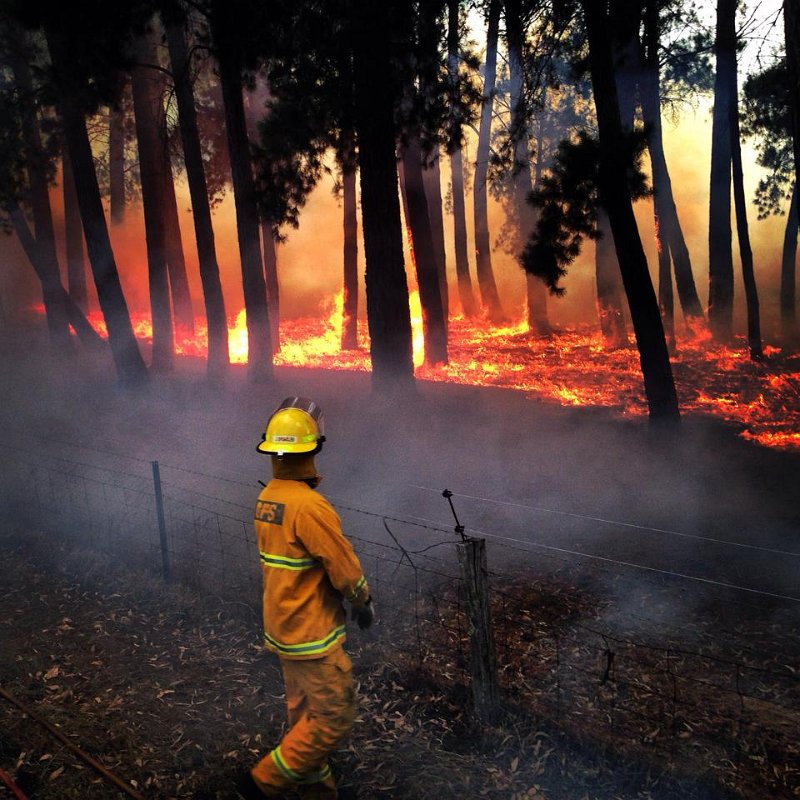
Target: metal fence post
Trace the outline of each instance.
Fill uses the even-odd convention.
[[[496,714],[499,703],[496,654],[488,591],[486,546],[484,539],[467,537],[457,545],[457,549],[467,603],[471,649],[471,671],[474,708],[477,718],[482,722],[489,722]]]
[[[162,573],[165,581],[170,581],[170,568],[166,526],[164,512],[162,489],[160,475],[160,470],[158,461],[153,461],[152,466],[156,509],[159,529],[161,553],[162,559]]]

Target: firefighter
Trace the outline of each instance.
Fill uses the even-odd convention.
[[[352,616],[362,630],[370,626],[376,615],[365,576],[349,541],[344,537],[339,517],[327,500],[315,491],[320,479],[313,460],[325,441],[322,410],[313,401],[298,396],[285,399],[271,416],[257,451],[271,455],[273,478],[258,496],[254,518],[263,575],[264,646],[278,655],[284,678],[290,728],[279,744],[240,780],[237,791],[245,798],[283,797],[297,790],[303,798],[337,798],[337,789],[326,758],[350,732],[357,709],[351,661],[343,649],[346,617],[343,599],[351,604]]]

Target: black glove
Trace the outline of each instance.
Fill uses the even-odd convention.
[[[361,630],[369,628],[372,624],[375,618],[375,606],[370,596],[364,605],[359,607],[353,607],[351,611],[351,619],[355,620]]]

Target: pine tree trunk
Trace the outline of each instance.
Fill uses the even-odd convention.
[[[267,302],[270,322],[271,339],[274,355],[280,351],[280,291],[278,275],[277,250],[277,243],[273,231],[273,224],[267,219],[261,219],[261,232]]]
[[[784,338],[790,341],[797,338],[796,293],[796,266],[798,231],[798,183],[794,184],[787,218],[782,251],[780,291],[780,303],[781,327]]]
[[[394,122],[394,98],[385,85],[385,78],[390,72],[388,8],[384,5],[367,0],[354,0],[351,7],[352,41],[354,45],[354,99],[356,132],[359,150],[359,166],[366,265],[366,293],[373,389],[391,396],[395,389],[411,388],[414,383],[411,328],[406,275],[403,258],[402,226],[398,193]]]
[[[656,243],[658,262],[658,299],[669,352],[674,353],[676,348],[674,317],[674,295],[673,291],[671,262],[669,245],[661,232],[659,210],[659,205],[656,201],[654,214],[656,233]]]
[[[47,271],[44,258],[39,244],[35,240],[23,213],[17,204],[13,204],[8,210],[15,231],[26,255],[40,281],[43,281]],[[84,312],[63,288],[59,280],[58,290],[63,299],[69,323],[75,331],[81,344],[91,349],[96,350],[103,346],[103,341],[86,318]]]
[[[356,177],[355,170],[344,166],[343,171],[343,229],[344,241],[343,264],[343,310],[342,349],[349,350],[357,349],[358,345],[357,329],[358,313],[358,251],[357,228]]]
[[[460,143],[461,127],[459,123],[456,130],[452,131],[454,135],[453,150],[450,157],[456,268],[459,296],[463,313],[467,318],[475,317],[477,310],[473,294],[469,268],[464,191],[464,183],[462,149]],[[455,108],[458,95],[459,73],[459,0],[448,0],[448,70],[452,96],[451,105]]]
[[[595,266],[598,313],[601,330],[606,346],[610,348],[626,347],[628,343],[622,297],[623,288],[621,275],[614,245],[614,241],[607,213],[602,207],[598,206],[597,213],[597,226],[600,236],[595,243]]]
[[[430,365],[447,363],[447,329],[444,318],[441,290],[423,178],[421,146],[418,138],[412,137],[402,149],[402,157],[408,207],[408,216],[413,243],[413,251],[423,317],[423,324],[425,347],[425,362]]]
[[[449,290],[447,276],[443,214],[442,207],[443,203],[441,189],[440,154],[438,144],[432,153],[427,159],[423,158],[423,168],[422,172],[433,242],[436,267],[445,322],[446,326],[449,321]]]
[[[659,67],[659,41],[658,0],[648,0],[644,19],[645,27],[646,63],[640,79],[640,93],[643,117],[648,131],[648,147],[652,168],[652,176],[657,218],[657,228],[661,243],[660,258],[664,256],[671,257],[673,263],[677,290],[684,316],[691,330],[705,318],[695,284],[689,253],[678,216],[663,146],[663,134],[661,122],[661,101]],[[671,278],[668,293],[672,294]]]
[[[62,154],[62,189],[64,205],[64,216],[68,290],[69,295],[83,312],[88,311],[88,299],[86,273],[83,245],[83,236],[72,167],[66,147]]]
[[[19,52],[11,53],[11,64],[22,108],[22,137],[28,156],[26,163],[29,181],[29,197],[34,226],[34,234],[39,248],[42,273],[41,278],[43,299],[50,341],[59,355],[65,356],[70,353],[69,327],[60,276],[60,269],[57,255],[47,176],[45,172],[45,160],[30,68],[24,57]],[[25,34],[18,30],[19,41],[25,42]]]
[[[166,134],[166,128],[164,124],[162,137],[163,167],[162,173],[165,214],[164,220],[166,257],[168,269],[170,290],[176,327],[184,337],[194,337],[194,315],[182,242],[177,202]]]
[[[182,20],[165,20],[167,36],[179,115],[180,130],[189,187],[208,330],[208,347],[207,368],[210,378],[220,378],[227,372],[229,364],[229,344],[225,308],[215,247],[215,241],[197,121],[197,116],[190,77],[188,56]]]
[[[129,386],[140,384],[147,378],[147,370],[134,335],[108,233],[84,115],[79,103],[73,94],[67,77],[62,84],[58,104],[65,139],[73,167],[78,201],[87,249],[101,309],[106,323],[112,355],[120,382]],[[45,29],[46,36],[54,71],[58,76],[70,76],[70,42],[54,29]]]
[[[499,298],[492,265],[490,236],[488,222],[488,203],[487,176],[490,151],[491,127],[495,91],[497,48],[501,7],[501,0],[490,0],[488,15],[486,57],[484,69],[484,87],[477,147],[473,191],[473,205],[475,237],[476,270],[482,305],[490,320],[495,323],[501,322],[505,317]]]
[[[123,108],[122,99],[120,99],[120,106],[109,108],[109,175],[110,197],[110,217],[112,225],[118,225],[124,221],[125,211],[125,160],[124,156],[125,144],[125,116]]]
[[[521,251],[523,242],[527,241],[536,224],[536,212],[528,202],[528,196],[532,188],[527,119],[527,109],[524,92],[523,55],[524,34],[522,25],[520,0],[505,0],[505,12],[510,78],[511,134],[514,145],[514,205],[518,230],[519,242],[518,250]],[[541,335],[549,335],[551,330],[547,314],[546,288],[542,281],[526,272],[527,317],[529,329]]]
[[[137,47],[137,65],[132,68],[131,77],[140,176],[144,214],[153,338],[151,368],[162,371],[169,370],[173,363],[173,326],[169,279],[166,256],[165,203],[163,168],[163,151],[159,133],[159,119],[162,101],[160,81],[155,70],[150,65],[155,63],[154,46],[143,37]]]
[[[795,185],[800,185],[800,2],[796,0],[784,0],[783,8],[784,12],[784,23],[785,45],[789,86],[789,103],[792,125]]]
[[[747,334],[750,357],[754,360],[763,360],[763,353],[761,336],[759,303],[754,271],[753,256],[749,233],[743,177],[738,102],[738,84],[734,64],[734,73],[732,85],[732,94],[730,102],[731,122],[730,134],[731,140],[733,190],[737,231],[745,292],[747,313]]]
[[[731,116],[732,81],[735,76],[736,64],[735,51],[736,43],[735,20],[736,0],[717,0],[716,68],[712,133],[709,232],[709,323],[712,334],[719,341],[728,342],[732,335],[732,318],[734,293],[731,222]]]
[[[163,74],[159,72],[157,77],[159,95],[162,98],[157,107],[158,132],[162,162],[161,174],[163,183],[165,250],[175,324],[182,337],[194,337],[194,315],[182,242],[178,209],[173,176],[166,115],[163,99],[168,90]]]
[[[651,421],[675,425],[680,418],[674,382],[660,314],[635,218],[626,178],[627,168],[622,141],[619,107],[608,30],[608,19],[602,5],[590,0],[582,0],[589,45],[589,56],[594,100],[597,113],[600,148],[600,165],[599,174],[601,201],[608,213],[639,351],[645,389]]]
[[[249,344],[248,371],[252,380],[273,380],[273,371],[271,334],[259,232],[259,221],[255,197],[255,190],[242,94],[242,70],[235,26],[222,0],[215,0],[213,23],[225,112],[225,120],[232,175]]]

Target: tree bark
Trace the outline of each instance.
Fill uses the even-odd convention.
[[[112,106],[109,110],[109,175],[110,197],[110,217],[112,225],[119,225],[124,221],[125,211],[125,161],[124,157],[125,143],[125,114],[121,99],[118,107]]]
[[[423,158],[423,166],[422,173],[431,229],[436,267],[445,322],[446,326],[449,321],[449,290],[447,276],[443,214],[443,203],[441,190],[440,149],[438,145],[427,159]]]
[[[37,243],[19,206],[15,204],[9,210],[9,214],[16,233],[26,255],[40,281],[44,280],[47,270],[41,246]],[[75,331],[81,344],[91,349],[96,349],[102,346],[103,341],[87,319],[84,312],[64,289],[59,280],[58,290],[62,297],[69,323]]]
[[[86,312],[88,308],[88,299],[86,273],[83,245],[83,236],[72,167],[68,152],[65,147],[62,154],[62,189],[64,204],[64,216],[68,290],[69,295],[82,311]]]
[[[627,346],[628,342],[623,305],[621,274],[614,245],[614,241],[607,213],[604,208],[597,206],[597,226],[600,237],[595,243],[595,266],[598,313],[602,335],[606,346],[610,348],[619,348]]]
[[[450,156],[456,271],[458,285],[459,297],[464,315],[469,318],[473,317],[477,314],[469,268],[464,189],[463,161],[461,143],[461,121],[453,132],[456,140],[452,144],[453,149]],[[448,69],[453,99],[451,103],[451,113],[455,113],[459,76],[459,0],[448,0]]]
[[[353,0],[350,7],[354,49],[354,90],[355,120],[359,151],[359,164],[366,263],[366,292],[373,389],[390,395],[396,389],[410,388],[414,385],[411,328],[406,274],[403,259],[402,228],[398,193],[394,122],[394,98],[385,85],[385,76],[390,74],[389,29],[390,23],[387,6],[367,0]]]
[[[208,330],[208,345],[207,370],[210,378],[220,378],[227,372],[229,364],[229,347],[225,308],[215,247],[215,242],[193,93],[190,76],[188,55],[183,24],[181,20],[165,20],[168,44],[177,100],[181,138],[191,201]]]
[[[638,347],[651,422],[675,425],[680,418],[674,382],[660,314],[635,218],[626,178],[627,166],[621,141],[622,133],[610,42],[608,38],[608,18],[602,5],[590,0],[581,0],[587,27],[593,94],[597,114],[600,148],[599,176],[601,201],[608,212]]]
[[[709,323],[713,336],[719,341],[728,342],[732,335],[732,318],[734,293],[731,222],[731,111],[730,106],[732,94],[731,81],[736,69],[735,58],[736,39],[735,22],[736,0],[717,0],[716,68],[712,130],[709,237]]]
[[[784,337],[790,341],[798,337],[796,310],[796,266],[798,231],[798,183],[794,184],[787,219],[783,242],[781,268],[780,297],[781,329]]]
[[[413,253],[422,310],[425,347],[425,362],[430,365],[447,363],[447,327],[445,323],[442,296],[423,178],[421,146],[417,137],[412,137],[402,149],[402,157],[408,208],[408,216],[412,235]]]
[[[644,20],[644,30],[646,54],[644,67],[640,81],[640,94],[643,117],[648,130],[648,148],[651,162],[655,209],[658,235],[661,243],[660,257],[671,258],[674,269],[676,286],[683,313],[690,329],[705,319],[695,284],[690,258],[677,211],[663,145],[663,134],[661,122],[661,101],[658,53],[660,36],[657,0],[648,0]],[[671,277],[668,294],[672,294]],[[665,269],[670,268],[667,262]]]
[[[488,14],[486,56],[484,68],[484,83],[476,158],[473,191],[473,205],[475,237],[476,271],[482,304],[490,320],[495,323],[503,321],[505,317],[499,298],[492,265],[490,236],[488,222],[488,203],[487,180],[490,147],[493,101],[495,93],[497,48],[501,7],[501,0],[490,0]]]
[[[147,370],[134,336],[127,305],[122,290],[106,223],[83,111],[69,79],[71,54],[69,41],[58,31],[48,28],[45,32],[55,74],[63,76],[58,104],[59,114],[62,120],[64,135],[73,167],[78,201],[87,249],[100,305],[106,323],[112,355],[120,381],[129,387],[146,381]]]
[[[356,172],[354,168],[343,164],[343,234],[344,238],[343,259],[343,308],[342,349],[349,350],[357,349],[358,345],[357,329],[358,311],[358,252],[357,229]],[[352,141],[352,132],[348,138]]]
[[[166,214],[163,169],[163,150],[159,132],[159,119],[162,101],[160,81],[151,65],[155,62],[154,45],[142,36],[137,47],[137,64],[132,68],[131,77],[141,187],[144,213],[153,339],[151,368],[162,371],[169,370],[173,364],[173,326],[169,279],[166,256]]]
[[[789,85],[789,101],[792,125],[795,185],[800,185],[800,2],[796,0],[783,0],[785,44]]]
[[[241,55],[237,42],[236,28],[222,0],[215,0],[212,24],[217,50],[233,185],[249,344],[248,371],[252,380],[273,380],[272,344],[259,232],[259,221],[255,197],[255,190],[242,94],[242,74]]]
[[[166,123],[166,117],[160,104],[159,132],[163,165],[161,173],[163,183],[165,251],[167,262],[170,290],[172,300],[175,323],[182,336],[192,337],[194,333],[194,315],[182,242],[177,201],[172,170]],[[161,92],[165,88],[162,81]]]
[[[746,201],[744,188],[738,103],[738,83],[734,64],[734,74],[732,80],[732,95],[730,101],[730,128],[733,189],[736,223],[746,300],[748,348],[752,360],[763,360],[763,353],[761,336],[759,303],[754,271],[753,257],[746,211]]]
[[[34,234],[39,247],[42,271],[41,278],[43,298],[50,341],[60,355],[65,356],[70,353],[69,327],[60,276],[60,269],[57,255],[45,160],[30,68],[25,58],[19,53],[11,53],[11,64],[22,107],[22,137],[27,153],[26,163],[28,175],[29,197],[34,226]],[[25,34],[17,29],[18,36],[24,41]]]
[[[264,269],[265,284],[270,325],[272,352],[276,355],[280,350],[280,292],[278,276],[277,249],[277,243],[273,233],[272,223],[267,219],[262,218],[260,222],[261,239]]]
[[[520,244],[518,250],[522,249],[521,242],[526,242],[536,225],[537,211],[527,202],[532,186],[528,134],[527,108],[524,91],[523,57],[524,35],[522,24],[520,0],[505,0],[505,12],[510,78],[511,134],[514,150],[513,182],[514,186],[514,203]],[[529,329],[541,335],[547,335],[551,333],[547,312],[547,295],[544,283],[526,272],[527,317]]]

